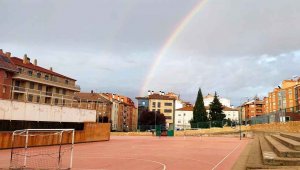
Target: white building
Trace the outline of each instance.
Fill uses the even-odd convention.
[[[191,127],[189,122],[193,117],[193,107],[191,106],[187,106],[182,108],[176,109],[175,114],[175,128],[178,129],[190,129]]]
[[[228,118],[232,121],[238,121],[239,119],[239,110],[234,108],[227,107],[225,106],[223,110],[224,114],[226,115],[225,119],[229,119]]]
[[[239,119],[239,110],[234,108],[229,108],[231,107],[224,106],[223,109],[223,114],[224,114],[227,116],[223,119],[228,119],[228,118],[233,121],[238,121]],[[209,114],[209,106],[207,106],[205,107],[208,114]]]
[[[205,106],[209,106],[213,100],[214,99],[214,95],[208,94],[209,95],[205,96],[203,100],[204,100],[204,104]],[[219,97],[219,100],[223,106],[230,107],[231,107],[231,103],[229,99]]]

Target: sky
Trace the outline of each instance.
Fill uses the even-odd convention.
[[[221,96],[230,99],[233,105],[239,105],[247,97],[264,96],[285,79],[291,79],[296,75],[300,75],[299,67],[300,63],[300,0],[208,0],[186,24],[166,49],[159,62],[155,64],[156,59],[168,39],[184,19],[201,0],[84,0],[0,0],[0,49],[11,52],[13,56],[22,57],[26,53],[31,60],[37,59],[39,65],[46,68],[53,67],[54,71],[76,79],[82,91],[110,92],[128,96],[132,98],[147,94],[147,90],[173,92],[180,94],[181,98],[187,101],[194,102],[196,98],[198,89],[201,88],[204,95],[216,92]],[[152,69],[154,75],[145,83]]]

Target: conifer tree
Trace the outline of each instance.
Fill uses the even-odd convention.
[[[197,97],[193,111],[193,118],[191,122],[191,123],[195,123],[204,122],[208,121],[207,116],[207,114],[204,104],[202,92],[200,87],[198,93]]]
[[[214,97],[214,98],[210,105],[210,109],[209,114],[211,121],[220,121],[225,120],[223,119],[227,116],[224,114],[223,113],[223,106],[219,100],[216,91]]]

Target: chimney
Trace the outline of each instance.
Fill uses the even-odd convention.
[[[120,97],[118,95],[118,101],[120,101]]]
[[[151,95],[151,91],[149,89],[148,92],[148,96]]]
[[[151,94],[154,94],[154,91],[152,91]]]
[[[37,59],[34,59],[34,65],[37,66]]]
[[[11,57],[11,53],[10,52],[6,52],[6,55],[7,57]]]
[[[49,70],[52,71],[53,71],[53,68],[51,66]]]
[[[112,98],[114,99],[115,98],[115,94],[112,94]]]
[[[24,54],[23,61],[24,64],[27,64],[28,63],[28,59],[29,59],[27,56],[27,54]]]
[[[121,98],[121,102],[125,101],[123,100],[125,99]]]
[[[91,94],[95,93],[93,91],[93,90],[91,90]]]

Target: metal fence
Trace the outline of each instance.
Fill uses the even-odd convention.
[[[250,118],[249,124],[250,123],[251,125],[260,124],[270,123],[277,122],[281,122],[296,121],[300,121],[300,113],[299,106],[295,106],[297,107],[293,107],[287,108],[273,112],[259,116],[254,117]]]
[[[191,127],[192,129],[195,128],[211,128],[216,127],[223,128],[225,124],[226,125],[227,124],[227,120],[222,120],[224,121],[209,121],[205,122],[191,123]]]

